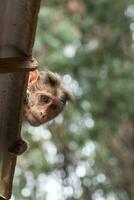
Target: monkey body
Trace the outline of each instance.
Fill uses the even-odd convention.
[[[62,112],[65,106],[67,101],[71,101],[72,99],[72,94],[65,88],[61,78],[58,74],[50,72],[51,71],[40,72],[37,70],[33,71],[35,72],[30,72],[29,78],[28,82],[27,93],[26,97],[24,101],[23,114],[23,122],[27,122],[33,126],[39,126],[53,119],[59,114]],[[19,155],[23,153],[27,148],[27,144],[24,140],[20,139],[8,148],[9,152]]]

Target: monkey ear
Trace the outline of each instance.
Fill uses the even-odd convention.
[[[37,70],[32,71],[29,73],[28,86],[30,86],[34,83],[39,79],[40,75],[39,71],[36,69]]]
[[[72,92],[67,90],[66,88],[64,92],[66,99],[66,101],[73,101],[74,100],[74,96]]]

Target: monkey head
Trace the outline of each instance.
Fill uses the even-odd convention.
[[[51,120],[56,117],[59,113],[61,113],[67,101],[71,101],[72,99],[72,95],[64,86],[61,78],[58,74],[50,72],[51,71],[40,72],[37,70],[33,71],[35,72],[30,72],[28,84],[27,93],[27,97],[24,103],[24,121],[26,121],[30,123],[30,124],[34,126],[38,126],[47,122]]]

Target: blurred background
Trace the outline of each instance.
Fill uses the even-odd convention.
[[[68,104],[64,113],[48,124],[37,128],[25,125],[22,130],[24,137],[30,142],[30,149],[23,155],[18,158],[14,181],[14,186],[12,200],[134,200],[134,69],[134,5],[132,0],[51,0],[47,1],[43,0],[40,10],[37,33],[34,48],[34,55],[40,63],[40,70],[48,69],[61,74],[65,83],[75,93],[75,100],[72,104]]]

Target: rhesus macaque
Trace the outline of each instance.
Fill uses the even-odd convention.
[[[67,101],[71,101],[73,98],[71,92],[70,92],[65,88],[61,78],[58,74],[50,72],[51,71],[38,72],[40,71],[36,70],[32,72],[30,72],[28,83],[27,92],[27,96],[24,102],[23,121],[29,123],[33,126],[39,126],[51,120],[56,117],[59,113],[61,113]],[[20,139],[8,148],[9,152],[19,155],[24,152],[27,148],[27,144],[24,140]]]
[[[34,126],[38,126],[47,122],[56,117],[63,109],[67,101],[71,101],[72,97],[71,93],[67,90],[65,88],[59,75],[48,71],[46,72],[40,72],[37,70],[35,71],[30,73],[28,84],[27,93],[27,98],[25,102],[24,103],[24,120],[29,122],[30,124]]]

